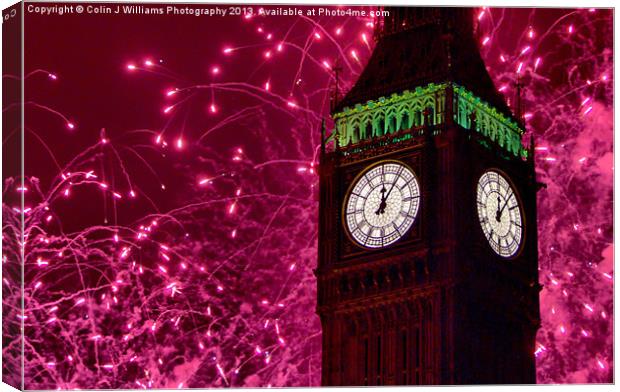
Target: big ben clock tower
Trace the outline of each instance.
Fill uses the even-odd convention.
[[[535,179],[533,142],[527,149],[522,144],[523,126],[495,89],[479,53],[471,8],[385,8],[390,13],[376,24],[377,46],[358,81],[332,112],[336,128],[321,146],[318,286],[318,309],[323,331],[322,384],[333,386],[436,384],[535,383],[535,336],[540,323],[536,210],[536,192],[539,186]]]

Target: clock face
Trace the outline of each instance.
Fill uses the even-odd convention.
[[[413,171],[401,163],[394,161],[386,161],[369,167],[359,175],[349,189],[344,208],[345,226],[352,239],[360,245],[369,248],[379,248],[387,246],[395,242],[408,232],[415,220],[419,209],[420,191],[418,181]]]
[[[523,228],[521,206],[516,194],[509,182],[504,176],[495,171],[487,171],[481,176],[477,186],[477,207],[479,220],[485,236],[491,247],[498,255],[506,258],[514,256],[520,248],[523,236]]]

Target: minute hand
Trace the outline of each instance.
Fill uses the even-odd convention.
[[[385,197],[385,200],[387,200],[392,191],[396,184],[400,175],[401,174],[403,169],[401,167],[396,175],[396,177],[393,184],[392,185]]]
[[[512,195],[509,195],[505,200],[505,202],[501,209],[499,211],[499,215],[501,218],[502,213],[504,209],[507,205],[509,200]]]

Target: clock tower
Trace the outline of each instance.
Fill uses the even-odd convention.
[[[536,193],[539,187],[535,177],[533,140],[527,149],[522,142],[523,126],[518,115],[513,114],[495,88],[478,51],[472,8],[383,8],[387,15],[376,22],[376,48],[354,87],[334,107],[332,117],[336,127],[326,139],[324,129],[320,165],[319,237],[317,277],[318,287],[318,312],[322,325],[322,385],[331,386],[440,384],[535,384],[535,335],[540,325],[536,209]]]

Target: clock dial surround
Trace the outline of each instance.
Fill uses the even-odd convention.
[[[382,161],[370,166],[357,176],[349,188],[343,208],[343,222],[347,233],[354,243],[361,247],[375,249],[387,247],[402,238],[411,228],[417,216],[420,202],[420,188],[418,180],[413,170],[403,163],[398,161]]]
[[[478,216],[481,227],[487,241],[495,253],[504,258],[511,258],[516,256],[520,250],[523,242],[524,232],[522,205],[517,193],[508,178],[497,170],[487,170],[480,178],[477,184],[476,196]]]

